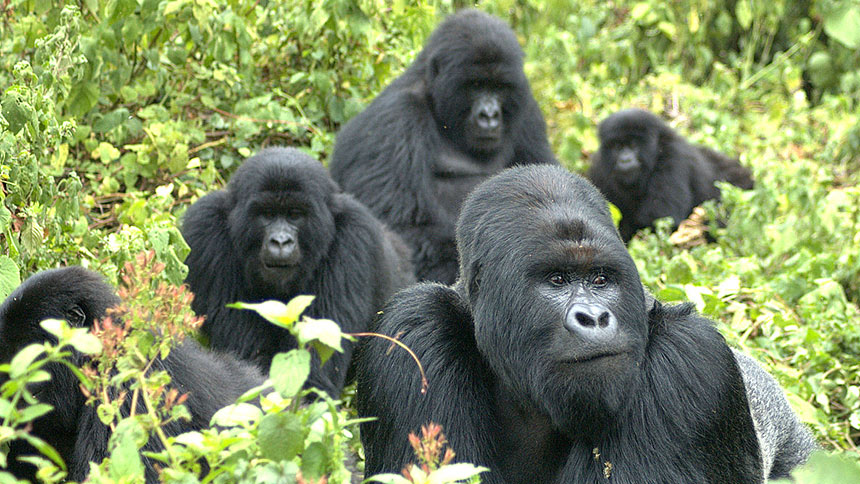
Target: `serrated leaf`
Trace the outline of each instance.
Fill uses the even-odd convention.
[[[2,98],[2,114],[8,123],[10,132],[16,134],[25,126],[29,119],[30,115],[28,111],[32,111],[32,107],[26,105],[29,110],[25,108],[18,94],[9,92]]]
[[[274,388],[283,396],[287,398],[295,396],[301,389],[309,376],[310,372],[311,355],[307,350],[301,349],[295,349],[285,353],[276,354],[272,361],[270,373],[270,377]]]
[[[41,247],[44,237],[43,229],[35,219],[28,218],[21,230],[20,236],[23,247],[30,253],[37,251]]]
[[[19,269],[13,260],[7,256],[3,255],[0,258],[0,300],[5,299],[20,283],[20,273]]]
[[[54,406],[44,403],[33,404],[20,410],[19,416],[16,423],[21,424],[31,421],[44,415],[52,411]]]
[[[101,353],[102,349],[102,345],[99,339],[92,334],[85,330],[83,331],[74,331],[68,342],[71,345],[77,350],[82,353],[90,355]]]
[[[258,443],[263,457],[276,461],[291,460],[303,450],[305,435],[304,428],[300,419],[297,415],[287,413],[267,414],[260,422],[258,429]]]
[[[144,470],[139,449],[146,441],[147,434],[138,421],[134,418],[128,418],[120,421],[111,437],[112,450],[110,456],[109,476],[117,482],[142,482],[144,478]]]

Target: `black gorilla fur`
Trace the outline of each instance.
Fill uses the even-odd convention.
[[[460,273],[456,286],[422,283],[396,294],[381,314],[378,332],[398,337],[417,354],[427,373],[430,389],[422,396],[418,373],[405,351],[389,351],[390,342],[369,338],[363,346],[357,369],[357,406],[360,416],[379,418],[362,424],[361,435],[366,454],[366,474],[396,472],[415,458],[406,436],[431,420],[442,425],[458,460],[490,467],[484,483],[562,482],[567,483],[626,483],[761,483],[765,472],[741,373],[731,350],[709,320],[697,315],[690,305],[665,306],[645,296],[636,267],[614,227],[604,197],[587,181],[556,166],[513,167],[479,186],[464,203],[457,227]]]
[[[400,234],[413,247],[416,272],[419,279],[452,283],[457,275],[457,257],[454,236],[456,220],[462,200],[478,183],[507,167],[517,164],[557,163],[547,140],[545,123],[523,71],[522,51],[512,30],[500,19],[479,11],[465,10],[448,17],[434,32],[417,58],[407,71],[394,81],[361,113],[344,126],[338,135],[330,166],[333,178]]]
[[[592,158],[588,176],[598,189],[621,211],[622,217],[619,228],[624,242],[628,241],[640,229],[651,226],[655,219],[672,216],[676,227],[690,215],[694,207],[707,200],[720,198],[720,192],[713,182],[724,181],[745,189],[753,188],[751,173],[737,161],[709,148],[692,145],[651,112],[639,109],[626,109],[613,114],[599,124],[600,149]]]
[[[107,309],[120,303],[114,291],[99,275],[80,267],[69,267],[41,272],[29,278],[9,296],[0,308],[0,361],[9,362],[18,351],[30,344],[56,340],[39,326],[40,321],[51,318],[67,320],[74,327],[91,327],[94,321],[104,316]],[[189,395],[185,403],[192,417],[190,421],[172,421],[162,428],[168,436],[208,427],[212,416],[219,409],[232,403],[246,391],[263,383],[263,377],[255,367],[229,356],[210,352],[200,347],[195,341],[189,339],[173,349],[165,359],[156,361],[154,369],[167,371],[172,377],[171,387]],[[34,421],[31,432],[57,449],[68,466],[68,479],[81,482],[88,476],[90,462],[99,462],[108,455],[108,446],[111,430],[100,422],[95,407],[86,405],[78,380],[67,366],[51,364],[44,367],[51,375],[51,381],[35,384],[31,389],[38,399],[53,406],[54,410]],[[8,470],[18,477],[34,481],[35,468],[31,464],[17,461],[18,456],[38,454],[25,441],[15,440],[10,447]],[[144,457],[147,483],[158,482],[153,460]],[[74,350],[69,360],[73,365],[82,366],[88,358]],[[143,450],[157,451],[163,448],[157,438],[151,438]],[[130,398],[120,410],[125,417],[131,412]],[[136,413],[146,412],[140,405]]]
[[[346,332],[366,331],[374,315],[393,291],[414,280],[406,245],[351,196],[341,192],[319,162],[295,149],[269,148],[248,159],[235,173],[225,189],[208,194],[190,207],[184,219],[183,234],[191,249],[186,261],[189,271],[186,281],[196,296],[191,307],[206,318],[202,329],[214,349],[227,350],[254,362],[267,371],[274,354],[295,348],[296,342],[286,330],[271,324],[252,311],[225,308],[226,304],[238,301],[255,302],[271,299],[287,301],[297,295],[309,294],[317,297],[306,313],[311,317],[332,319]],[[337,399],[343,388],[353,346],[344,340],[344,352],[334,354],[323,368],[316,360],[307,385],[324,390]]]

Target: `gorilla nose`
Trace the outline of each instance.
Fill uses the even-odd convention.
[[[565,327],[573,334],[591,342],[603,342],[614,338],[618,330],[618,325],[614,316],[608,309],[601,305],[588,303],[577,303],[572,306],[569,311],[565,323]]]
[[[484,102],[479,110],[478,115],[477,124],[481,129],[489,131],[497,129],[500,125],[501,119],[501,111],[497,102]]]
[[[267,250],[272,258],[276,260],[286,261],[291,256],[295,249],[296,245],[295,239],[292,234],[284,233],[277,233],[269,237],[267,244]]]

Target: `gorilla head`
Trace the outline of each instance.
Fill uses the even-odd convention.
[[[0,361],[10,361],[15,354],[29,344],[56,339],[40,327],[40,322],[46,319],[65,319],[72,327],[91,327],[94,321],[104,316],[107,309],[116,305],[120,302],[113,289],[98,275],[81,267],[75,266],[66,268],[43,271],[29,278],[7,297],[0,310]]]
[[[594,187],[583,179],[555,166],[511,168],[477,189],[464,204],[457,232],[463,286],[471,304],[477,347],[503,383],[523,401],[538,405],[560,429],[588,429],[596,417],[612,415],[622,404],[631,379],[644,354],[648,325],[644,295],[636,268],[614,228],[606,203]],[[579,417],[588,417],[588,421],[570,421]]]
[[[423,66],[429,104],[441,132],[460,149],[476,156],[495,153],[509,137],[514,118],[518,117],[520,100],[532,98],[523,71],[523,53],[513,32],[502,20],[485,13],[474,10],[467,10],[451,16],[436,29],[416,61],[416,65]]]
[[[612,164],[609,169],[616,180],[625,187],[640,188],[648,181],[647,175],[653,171],[659,157],[659,147],[666,144],[673,133],[664,122],[648,111],[632,108],[617,112],[602,122],[598,129],[600,141],[600,159]]]
[[[226,188],[233,200],[229,218],[230,235],[237,253],[242,255],[247,286],[258,293],[250,295],[264,297],[290,293],[302,282],[313,275],[313,268],[317,267],[334,239],[335,223],[330,210],[331,196],[340,191],[319,163],[295,149],[269,148],[247,160],[234,174]]]

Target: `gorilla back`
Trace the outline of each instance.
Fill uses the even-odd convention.
[[[452,284],[457,274],[457,258],[454,237],[454,225],[463,199],[481,181],[513,164],[556,163],[546,136],[545,123],[523,72],[522,51],[513,32],[502,20],[472,9],[451,15],[434,31],[415,61],[404,74],[394,81],[361,113],[345,125],[338,135],[330,166],[333,178],[405,238],[415,251],[414,260],[418,278]]]
[[[104,316],[107,309],[120,303],[113,290],[99,275],[80,267],[69,267],[41,272],[29,278],[9,296],[0,308],[0,362],[9,362],[17,352],[31,344],[55,339],[38,325],[47,318],[64,319],[74,327],[91,327],[94,321]],[[107,456],[111,429],[101,423],[95,406],[87,405],[78,380],[68,367],[51,363],[44,368],[52,375],[50,381],[35,383],[29,388],[39,401],[53,406],[54,410],[32,422],[31,434],[40,438],[56,449],[68,466],[68,479],[82,483],[88,475],[90,462],[100,462]],[[188,338],[184,343],[172,349],[166,359],[155,361],[153,368],[167,371],[171,376],[171,387],[188,396],[185,403],[191,415],[191,421],[172,421],[161,427],[167,436],[173,436],[188,431],[208,427],[211,418],[217,410],[231,403],[248,390],[263,383],[263,377],[254,367],[228,356],[208,352]],[[11,443],[7,470],[17,477],[35,481],[35,466],[17,459],[21,456],[39,454],[21,439]],[[154,460],[143,456],[147,483],[159,482]],[[69,361],[78,368],[86,362],[85,356],[73,350]],[[159,438],[152,438],[143,448],[147,451],[158,451],[162,448]],[[130,398],[119,409],[124,418],[132,413]],[[147,410],[139,403],[135,413],[142,413]]]
[[[296,342],[285,329],[274,326],[251,311],[226,308],[226,304],[238,301],[255,302],[271,299],[286,301],[300,294],[315,295],[315,300],[306,313],[312,317],[333,319],[346,333],[366,330],[376,312],[393,291],[414,280],[407,248],[403,242],[374,218],[366,208],[339,189],[319,162],[295,149],[269,148],[248,159],[235,173],[225,189],[208,194],[192,205],[186,214],[182,232],[191,249],[185,262],[190,269],[186,281],[196,296],[191,306],[198,314],[207,316],[202,329],[213,348],[230,351],[257,364],[266,372],[274,354],[294,348]],[[316,360],[307,385],[322,389],[337,399],[344,384],[353,346],[344,341],[344,353],[335,353],[322,369]]]
[[[588,182],[555,166],[513,167],[479,186],[465,202],[456,228],[461,270],[457,285],[420,284],[398,293],[383,311],[377,332],[398,338],[416,353],[426,370],[429,389],[422,396],[419,377],[404,352],[388,352],[389,342],[367,339],[358,366],[357,406],[360,416],[378,418],[362,424],[367,474],[398,471],[414,458],[406,436],[431,420],[442,425],[459,460],[487,466],[492,471],[481,479],[488,483],[659,483],[760,483],[768,473],[740,370],[730,349],[710,321],[698,316],[689,305],[668,307],[646,298],[638,273],[612,222],[605,199]],[[800,425],[789,409],[785,421]]]

